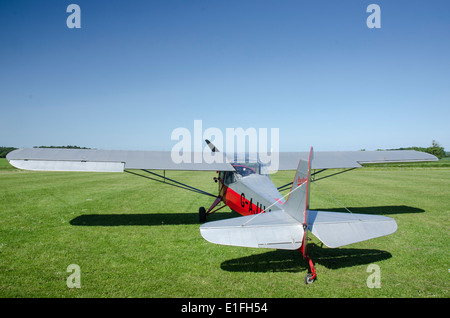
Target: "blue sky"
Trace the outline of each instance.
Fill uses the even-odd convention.
[[[224,131],[228,128],[279,128],[281,151],[305,151],[312,145],[317,150],[350,150],[426,146],[434,139],[450,151],[450,1],[360,1],[213,0],[197,1],[103,1],[50,1],[1,1],[0,7],[0,108],[2,132],[0,142],[2,146],[29,147],[40,145],[76,145],[103,149],[170,150],[175,143],[170,137],[175,128],[184,127],[193,131],[194,120],[202,120],[203,128],[216,127]],[[73,2],[81,7],[81,29],[68,29],[66,7]],[[366,7],[373,2],[381,7],[381,29],[368,29]]]

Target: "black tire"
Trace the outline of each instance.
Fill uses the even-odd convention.
[[[200,207],[199,210],[199,222],[202,223],[206,222],[206,209],[204,207]]]

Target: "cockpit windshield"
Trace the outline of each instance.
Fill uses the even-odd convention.
[[[235,169],[237,174],[241,175],[243,177],[247,176],[252,174],[259,173],[259,168],[258,170],[257,164],[253,164],[249,163],[250,164],[233,164],[233,166]]]
[[[259,163],[232,163],[232,165],[235,169],[235,171],[225,171],[220,172],[220,179],[223,180],[224,184],[227,185],[231,183],[235,182],[241,178],[246,177],[253,174],[267,174],[265,171],[264,166]]]

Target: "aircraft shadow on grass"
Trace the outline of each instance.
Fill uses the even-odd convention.
[[[81,215],[70,221],[70,224],[76,226],[146,226],[169,225],[199,224],[198,218],[198,213],[153,213],[131,214],[89,214]],[[371,207],[351,207],[347,208],[354,213],[376,214],[381,215],[392,214],[415,213],[420,213],[425,212],[423,209],[406,206],[375,206]],[[208,221],[213,221],[237,216],[237,213],[219,213],[208,216]],[[321,209],[316,209],[322,211],[347,212],[344,208]]]
[[[225,261],[221,264],[221,268],[226,271],[235,272],[301,272],[308,268],[307,260],[303,260],[302,254],[298,251],[275,250],[263,253]],[[309,254],[316,264],[320,264],[329,269],[336,269],[374,263],[383,260],[393,257],[389,252],[373,249],[364,249],[342,248],[333,249],[323,248],[314,244],[308,244]]]
[[[71,220],[69,224],[76,226],[147,226],[170,225],[180,225],[199,224],[199,213],[179,213],[175,212],[173,213],[153,213],[131,214],[86,214],[78,216]],[[208,216],[208,220],[211,221],[237,216],[234,212],[232,213],[224,213]]]
[[[156,213],[152,214],[146,213],[141,214],[87,214],[79,216],[70,221],[70,225],[81,226],[146,226],[169,225],[194,224],[198,223],[198,213]]]

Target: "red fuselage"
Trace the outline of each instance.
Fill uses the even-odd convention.
[[[249,186],[245,180],[249,178],[256,178],[258,177],[263,178],[253,168],[242,165],[234,165],[236,172],[219,172],[219,176],[218,180],[219,184],[219,197],[223,203],[224,203],[231,209],[244,216],[262,213],[266,212],[266,206],[269,213],[271,202],[265,198]],[[274,203],[274,198],[270,200]]]

